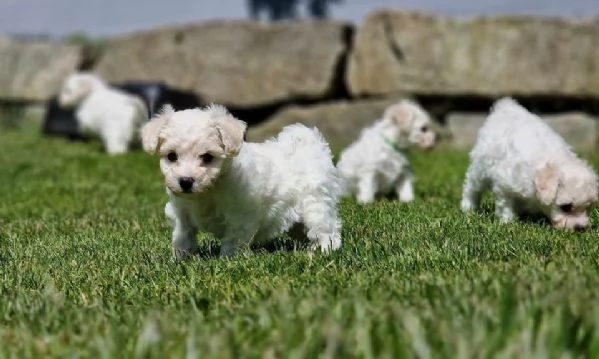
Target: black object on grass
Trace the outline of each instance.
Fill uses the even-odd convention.
[[[171,88],[161,82],[139,81],[129,81],[110,86],[125,92],[138,96],[143,100],[149,110],[149,114],[150,118],[166,104],[171,104],[176,111],[198,107],[202,106],[202,102],[199,97],[192,93]],[[43,135],[52,136],[65,137],[74,140],[85,140],[86,136],[79,130],[75,115],[73,110],[65,109],[61,108],[58,104],[57,95],[46,101],[46,109],[42,129]]]

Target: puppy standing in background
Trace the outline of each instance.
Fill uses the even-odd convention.
[[[141,132],[144,151],[160,156],[160,167],[163,174],[169,200],[164,210],[173,227],[172,242],[174,254],[180,258],[197,250],[197,231],[210,232],[222,239],[221,255],[233,255],[240,247],[246,247],[252,242],[264,242],[290,229],[295,224],[303,224],[307,236],[313,248],[318,248],[325,252],[341,247],[340,229],[341,225],[337,209],[342,183],[332,162],[329,147],[317,130],[298,125],[286,126],[277,137],[261,144],[243,142],[246,124],[232,116],[224,107],[214,105],[204,109],[176,111],[168,107],[143,127]]]
[[[118,154],[126,152],[137,137],[136,133],[140,125],[148,119],[148,111],[142,99],[110,87],[94,74],[88,73],[77,73],[69,75],[65,80],[58,99],[59,105],[64,108],[76,108],[75,115],[81,130],[99,135],[103,142],[106,152],[110,154]]]
[[[413,177],[409,162],[402,150],[414,145],[424,149],[430,149],[435,145],[436,135],[431,128],[431,121],[429,115],[417,104],[408,100],[403,100],[386,109],[383,118],[361,132],[359,139],[342,152],[337,166],[345,180],[347,194],[356,195],[358,203],[369,203],[373,201],[376,194],[388,194],[394,190],[401,202],[409,202],[414,199],[413,182]]]
[[[472,211],[478,207],[482,191],[490,189],[493,193],[495,200],[495,213],[503,223],[514,220],[518,214],[523,212],[544,214],[550,219],[554,227],[566,229],[582,229],[589,226],[589,219],[586,212],[588,207],[597,200],[597,181],[596,174],[586,162],[576,156],[568,144],[541,119],[528,111],[510,98],[504,98],[494,104],[490,115],[483,126],[479,131],[476,143],[470,154],[471,162],[466,175],[461,203],[461,207],[464,212]]]

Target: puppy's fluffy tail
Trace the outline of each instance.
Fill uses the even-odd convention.
[[[510,97],[504,97],[494,102],[491,108],[491,113],[500,112],[515,111],[513,110],[521,111],[524,109],[517,101]]]
[[[282,148],[283,151],[291,155],[297,153],[299,148],[304,148],[323,151],[331,158],[331,152],[328,144],[320,132],[317,128],[309,128],[300,123],[287,126],[281,131],[277,137],[277,141]]]
[[[331,196],[335,198],[339,197],[343,191],[343,182],[338,170],[333,164],[331,151],[328,143],[317,128],[309,128],[302,124],[294,124],[284,128],[276,138],[276,141],[283,154],[293,163],[293,167],[292,171],[297,171],[297,175],[308,177],[306,180],[314,185],[314,187],[323,186],[329,191]]]
[[[149,110],[145,103],[140,97],[133,95],[131,95],[130,100],[132,104],[136,110],[136,121],[135,121],[138,125],[146,122],[150,119],[149,117],[150,115]]]

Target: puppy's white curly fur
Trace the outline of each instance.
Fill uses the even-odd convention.
[[[222,106],[212,105],[204,109],[195,109],[175,112],[171,110],[164,111],[142,128],[142,143],[146,151],[160,156],[160,167],[164,176],[169,200],[165,208],[165,213],[173,227],[172,239],[173,253],[179,258],[197,250],[197,231],[209,232],[222,239],[221,254],[230,255],[253,242],[265,242],[289,230],[296,224],[302,224],[313,247],[326,252],[341,247],[340,224],[337,207],[342,188],[342,182],[332,162],[329,146],[318,131],[298,124],[285,127],[277,137],[262,143],[247,143],[243,141],[246,125],[234,117]]]
[[[100,79],[96,74],[82,72],[69,75],[65,80],[58,98],[60,106],[64,108],[76,108],[75,115],[79,126],[82,131],[97,135],[102,139],[106,152],[110,154],[118,154],[126,152],[137,138],[136,133],[142,123],[148,119],[148,110],[140,98],[110,87]]]
[[[359,203],[371,203],[377,194],[387,195],[394,190],[400,201],[409,202],[414,199],[413,176],[408,158],[400,151],[414,145],[427,150],[435,145],[436,135],[432,129],[429,115],[418,105],[414,102],[409,100],[402,100],[386,109],[383,118],[361,132],[359,139],[342,152],[337,167],[344,178],[346,193],[355,197]]]
[[[592,168],[575,154],[567,143],[540,118],[528,111],[511,98],[503,98],[495,103],[485,123],[479,131],[476,143],[470,154],[470,165],[466,175],[461,203],[462,210],[468,212],[478,208],[481,193],[486,190],[491,190],[495,199],[495,212],[502,222],[513,221],[519,213],[538,213],[546,215],[556,228],[581,229],[589,226],[589,221],[586,211],[589,205],[597,200],[597,177]]]

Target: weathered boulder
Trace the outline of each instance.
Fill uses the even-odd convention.
[[[381,117],[386,107],[398,101],[398,99],[379,99],[375,100],[363,100],[351,102],[344,101],[308,106],[291,106],[284,108],[262,123],[249,129],[247,135],[248,141],[260,142],[275,135],[285,126],[296,123],[302,123],[309,126],[318,128],[334,150],[340,150],[355,140],[362,129]]]
[[[256,106],[301,99],[322,99],[332,96],[340,87],[339,83],[350,41],[352,26],[346,23],[322,21],[306,22],[289,22],[270,25],[246,21],[213,21],[195,25],[165,28],[133,34],[109,41],[105,52],[94,70],[111,83],[129,80],[141,80],[162,81],[175,88],[194,91],[207,101],[242,107]]]
[[[450,146],[453,147],[463,149],[470,149],[474,144],[476,140],[478,131],[485,121],[487,114],[459,113],[450,113],[446,119],[446,124],[451,137]]]
[[[597,142],[599,138],[598,118],[584,113],[562,113],[564,114],[548,115],[543,116],[547,123],[569,143],[573,147],[577,149],[586,150],[597,149]]]
[[[572,146],[577,149],[584,150],[589,150],[596,149],[599,137],[598,118],[582,113],[564,113],[542,116],[542,118]],[[483,124],[486,118],[487,114],[477,114],[453,113],[448,116],[447,121],[448,130],[451,134],[451,138],[450,145],[453,147],[467,149],[471,148],[475,143],[478,131]]]
[[[384,10],[370,14],[363,25],[358,29],[348,65],[347,80],[350,92],[354,95],[380,95],[393,93],[414,94],[470,94],[499,97],[506,94],[535,95],[546,94],[571,96],[599,96],[599,22],[535,17],[477,17],[465,19],[450,18],[411,12]]]
[[[51,42],[24,42],[0,37],[0,100],[17,100],[38,101],[45,100],[58,91],[62,84],[63,79],[70,73],[76,70],[81,60],[81,49],[77,46]]]

